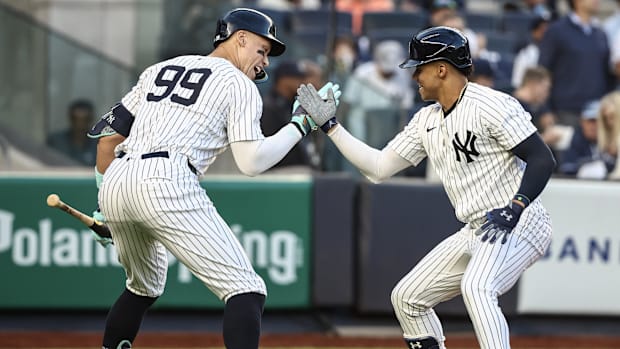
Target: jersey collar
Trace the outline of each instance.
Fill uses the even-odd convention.
[[[460,93],[458,98],[450,108],[444,112],[444,118],[448,116],[455,108],[459,102],[460,102],[464,95],[466,89],[469,83],[466,83],[462,89]]]

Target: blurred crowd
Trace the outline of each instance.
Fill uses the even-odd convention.
[[[329,80],[339,83],[343,92],[338,117],[356,137],[377,148],[382,148],[426,102],[421,101],[410,72],[397,67],[408,55],[407,41],[422,28],[441,25],[457,28],[468,38],[474,61],[474,71],[470,80],[512,94],[530,113],[534,124],[555,155],[558,163],[554,176],[587,179],[620,179],[620,163],[618,151],[620,135],[620,0],[614,2],[615,12],[600,17],[600,2],[592,0],[498,0],[500,13],[475,12],[465,0],[267,0],[232,1],[231,6],[254,7],[270,15],[278,25],[278,33],[289,47],[283,57],[271,61],[269,82],[259,87],[264,97],[263,132],[268,136],[288,122],[297,86],[310,82],[318,86]],[[190,53],[207,54],[210,49],[213,23],[200,16],[207,10],[203,0],[174,1],[177,11],[165,23],[160,55],[162,59]],[[279,168],[299,166],[318,171],[347,171],[357,174],[325,138],[320,135],[306,139],[278,164]],[[92,149],[89,143],[67,129],[65,141],[57,134],[50,137],[50,144],[85,164]],[[84,118],[76,116],[75,105],[68,109],[73,130],[80,129]],[[424,164],[401,175],[424,177],[431,176]],[[77,114],[90,112],[81,100]],[[177,26],[182,18],[184,26]],[[71,141],[76,147],[67,147]]]

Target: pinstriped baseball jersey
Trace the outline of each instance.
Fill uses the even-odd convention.
[[[537,129],[531,122],[531,117],[512,96],[477,84],[469,82],[454,109],[445,117],[440,104],[436,103],[420,110],[409,123],[388,145],[401,156],[415,165],[428,156],[444,186],[458,219],[464,222],[470,222],[484,217],[489,210],[504,206],[518,190],[525,166],[524,162],[513,155],[510,150],[534,133]]]
[[[227,60],[202,56],[182,56],[153,65],[145,70],[132,90],[122,99],[122,103],[135,118],[128,136],[116,149],[117,156],[106,170],[98,197],[101,209],[112,232],[120,260],[127,274],[126,287],[137,295],[158,297],[164,290],[168,265],[166,255],[169,251],[180,261],[219,298],[226,301],[234,295],[251,292],[267,295],[267,291],[263,280],[254,270],[244,250],[229,227],[219,214],[199,182],[198,177],[188,165],[188,161],[202,173],[231,142],[264,139],[260,125],[262,101],[257,88],[251,80]]]
[[[225,59],[203,56],[181,56],[153,65],[145,70],[134,87],[122,100],[122,104],[134,115],[135,119],[130,135],[116,150],[128,153],[146,153],[164,150],[187,156],[190,162],[203,174],[217,156],[232,142],[265,138],[261,132],[260,120],[262,109],[262,100],[255,83]]]
[[[428,156],[442,182],[459,220],[468,223],[461,230],[445,239],[424,257],[394,288],[391,296],[393,306],[406,338],[420,338],[428,336],[437,339],[440,349],[445,349],[443,328],[432,307],[461,293],[482,349],[510,348],[509,329],[496,298],[510,289],[526,269],[542,256],[551,239],[551,221],[539,199],[534,200],[524,211],[505,244],[483,242],[476,232],[487,212],[506,205],[519,189],[526,164],[509,151],[536,132],[530,116],[513,97],[469,81],[452,111],[445,116],[440,104],[436,103],[420,110],[405,128],[388,145],[402,157],[415,165]]]

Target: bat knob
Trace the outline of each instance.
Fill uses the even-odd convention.
[[[49,194],[47,198],[47,204],[48,206],[53,207],[58,206],[60,202],[60,199],[58,195],[56,194]]]

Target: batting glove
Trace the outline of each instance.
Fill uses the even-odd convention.
[[[481,239],[483,242],[487,241],[492,244],[499,238],[501,237],[501,243],[504,244],[507,240],[509,234],[517,224],[521,214],[525,208],[529,203],[529,199],[523,195],[517,194],[515,197],[507,206],[489,211],[486,215],[486,222],[476,231],[476,235],[482,235]],[[514,202],[518,200],[521,204]]]
[[[301,84],[297,91],[298,95],[298,100],[302,107],[307,111],[310,116],[322,130],[326,133],[338,123],[335,116],[341,93],[339,90],[339,85],[329,82],[318,91],[317,92],[312,84],[302,85]]]
[[[299,101],[296,99],[293,105],[292,116],[291,122],[296,126],[301,133],[302,137],[315,130],[319,128],[317,125],[308,114],[305,109],[301,106]],[[327,98],[327,90],[333,90],[337,105],[339,102],[339,98],[341,94],[341,91],[339,91],[339,85],[328,81],[318,92],[319,95],[324,98]]]
[[[318,128],[315,122],[310,118],[305,110],[301,106],[297,106],[292,115],[291,123],[297,127],[303,137],[310,133]]]
[[[111,238],[103,237],[99,236],[98,234],[91,230],[91,232],[94,238],[101,246],[106,247],[113,243],[113,241]],[[98,206],[97,208],[93,213],[93,218],[97,221],[101,223],[105,223],[105,217],[101,212]]]

